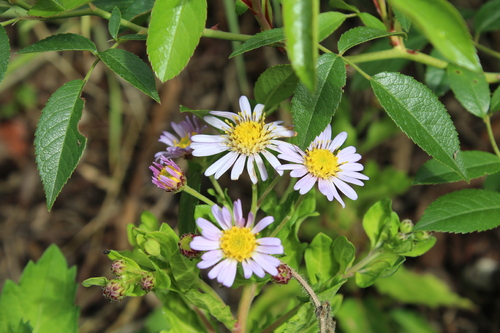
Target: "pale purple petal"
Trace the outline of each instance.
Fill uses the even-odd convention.
[[[257,224],[251,231],[253,234],[257,234],[272,223],[274,222],[274,217],[270,216],[266,216],[257,223]]]
[[[220,248],[220,243],[221,242],[217,241],[210,240],[202,236],[197,236],[199,237],[194,237],[192,241],[190,243],[190,247],[195,250],[200,251],[207,251],[216,250]]]
[[[243,172],[245,166],[246,156],[247,155],[240,155],[236,161],[232,169],[231,176],[231,180],[237,180]]]
[[[332,179],[337,188],[349,198],[353,200],[355,200],[358,198],[357,194],[352,187],[348,185],[344,182],[338,179],[339,178],[332,177]]]
[[[259,245],[274,246],[281,245],[281,239],[280,239],[276,237],[262,237],[257,240],[257,243],[261,244]]]
[[[340,169],[343,171],[360,171],[364,169],[363,165],[359,163],[346,163],[342,165],[341,164]],[[350,160],[349,162],[351,162]]]
[[[219,278],[218,277],[222,269],[227,263],[227,259],[226,259],[220,262],[211,269],[208,273],[208,277],[211,279]]]
[[[262,245],[258,246],[257,245],[256,251],[261,253],[270,254],[282,254],[284,253],[284,249],[282,245],[274,246],[275,245],[271,246]]]
[[[246,225],[244,226],[247,228],[251,228],[253,226],[254,220],[254,214],[251,212],[249,212]]]
[[[202,231],[203,236],[211,240],[218,240],[222,234],[221,230],[214,225],[209,221],[203,218],[199,218],[195,221],[197,225]]]
[[[217,281],[227,287],[231,287],[234,282],[236,274],[237,265],[238,261],[233,259],[226,259],[227,264],[223,267],[222,267],[221,271],[218,275]]]
[[[361,181],[357,179],[346,176],[340,173],[338,175],[337,173],[337,178],[345,182],[360,186],[364,186],[364,183]]]
[[[227,228],[226,230],[231,228],[233,226],[233,222],[231,214],[229,210],[225,207],[223,207],[221,211],[221,221]]]
[[[245,220],[243,217],[242,207],[241,200],[239,199],[235,201],[233,207],[233,213],[234,217],[235,225],[240,228],[244,227],[245,221]]]
[[[210,267],[218,263],[223,258],[223,254],[221,250],[213,250],[207,252],[203,254],[201,258],[202,260],[197,265],[197,267],[201,269],[205,269]]]
[[[254,274],[260,278],[263,278],[265,275],[265,273],[261,266],[253,260],[251,259],[246,261],[249,267]],[[246,276],[244,277],[248,279],[251,275],[250,273],[250,276],[247,278]]]
[[[310,174],[307,174],[296,183],[294,187],[295,190],[299,190],[299,193],[302,195],[310,191],[318,179]]]
[[[307,168],[300,164],[301,168],[297,168],[291,171],[290,174],[291,177],[298,178],[302,177],[308,173],[308,172]]]
[[[276,258],[266,254],[262,254],[258,252],[254,253],[252,257],[259,266],[260,266],[267,272],[271,275],[274,276],[278,274],[278,272],[276,268],[281,264],[280,260]]]
[[[356,172],[344,171],[342,171],[337,174],[342,175],[344,175],[353,178],[355,178],[363,180],[369,180],[369,177],[363,174]]]
[[[329,147],[329,151],[333,151],[337,149],[341,146],[343,145],[347,138],[347,133],[345,132],[341,132],[334,138]]]
[[[252,267],[251,269],[250,262],[252,261],[244,260],[242,263],[242,265],[244,276],[247,279],[249,279],[251,276],[253,272]]]
[[[318,188],[321,193],[326,196],[329,201],[332,201],[334,197],[334,193],[333,190],[336,189],[332,186],[332,182],[329,180],[327,180],[320,178],[318,180]]]

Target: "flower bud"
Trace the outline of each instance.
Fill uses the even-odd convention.
[[[140,281],[140,285],[141,289],[147,292],[149,292],[153,290],[155,286],[156,280],[156,279],[153,273],[152,272],[148,272],[143,274]]]
[[[280,284],[284,285],[288,284],[291,278],[292,278],[292,274],[290,269],[288,265],[282,263],[277,267],[278,273],[276,276],[271,276],[272,281],[278,284]]]
[[[152,238],[149,239],[148,238],[144,244],[144,250],[149,254],[153,256],[157,257],[161,255],[161,248],[160,243],[156,240]]]
[[[186,184],[187,180],[185,174],[179,167],[176,163],[171,160],[161,156],[160,159],[160,163],[153,162],[153,166],[150,166],[150,170],[153,172],[152,181],[155,185],[164,190],[168,192],[172,192],[176,193],[182,190]]]
[[[400,224],[399,228],[401,232],[406,234],[411,232],[413,228],[414,225],[411,220],[407,219],[404,219]]]
[[[126,266],[123,260],[114,260],[112,264],[111,265],[111,270],[114,275],[119,276],[123,274],[126,270]]]
[[[431,233],[427,231],[419,231],[414,233],[415,237],[416,240],[419,241],[426,240],[430,238],[431,237]]]
[[[109,299],[113,302],[114,301],[121,301],[126,296],[125,293],[125,287],[122,281],[115,279],[113,279],[108,282],[106,286],[103,287],[103,296],[108,299]]]
[[[182,235],[178,243],[178,245],[180,253],[186,257],[191,259],[200,257],[201,253],[201,251],[193,250],[190,245],[191,241],[199,235],[197,235],[193,233],[187,233]]]

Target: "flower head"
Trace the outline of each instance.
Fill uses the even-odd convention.
[[[331,127],[329,124],[324,131],[311,143],[305,152],[296,146],[284,145],[279,146],[281,153],[277,156],[282,159],[294,163],[281,165],[278,170],[291,170],[290,177],[302,178],[294,185],[294,190],[299,190],[301,195],[307,193],[317,182],[320,192],[326,196],[330,202],[335,198],[344,207],[346,207],[338,192],[337,188],[350,199],[357,200],[357,195],[353,188],[348,183],[363,186],[362,180],[368,180],[368,177],[358,172],[364,169],[362,164],[356,162],[362,158],[352,146],[339,150],[340,146],[344,143],[347,137],[347,132],[339,133],[332,141],[331,136]]]
[[[150,170],[153,172],[152,181],[155,185],[164,190],[168,192],[173,192],[175,193],[181,191],[184,186],[185,186],[187,181],[184,173],[175,162],[163,156],[160,156],[160,163],[153,162],[153,166],[150,166]]]
[[[198,226],[202,231],[202,235],[194,238],[190,248],[201,251],[208,251],[201,256],[202,261],[197,265],[201,270],[216,265],[208,274],[209,278],[213,279],[217,278],[217,281],[227,287],[232,287],[236,274],[237,265],[241,263],[246,280],[254,274],[261,278],[267,273],[273,276],[278,274],[277,268],[280,264],[280,260],[270,255],[284,253],[280,238],[270,237],[257,238],[258,233],[274,221],[272,216],[265,217],[254,226],[254,214],[249,213],[247,221],[243,218],[241,201],[237,199],[234,203],[234,211],[232,215],[227,208],[221,208],[216,205],[212,206],[212,212],[222,230],[204,218],[198,218],[196,222]]]
[[[168,146],[165,151],[159,152],[154,157],[159,160],[161,156],[171,159],[173,158],[186,157],[190,156],[192,152],[191,143],[192,143],[191,138],[193,135],[201,133],[206,126],[201,124],[196,116],[191,117],[193,118],[186,117],[186,119],[178,124],[173,122],[172,121],[171,125],[177,136],[165,130],[160,137],[159,141],[164,143]]]
[[[224,152],[228,152],[205,170],[205,176],[215,175],[216,180],[232,166],[231,180],[237,180],[242,173],[246,165],[251,181],[255,184],[258,179],[255,171],[254,162],[259,170],[262,180],[266,180],[268,176],[261,154],[276,169],[281,163],[269,150],[277,150],[278,138],[291,137],[295,135],[294,131],[280,125],[281,121],[265,123],[264,105],[257,104],[252,113],[250,104],[246,96],[241,96],[239,101],[241,110],[238,114],[222,111],[211,111],[212,116],[204,117],[205,121],[216,128],[221,130],[225,133],[221,135],[195,135],[191,138],[193,143],[191,145],[193,156],[209,156]],[[213,116],[227,118],[223,121]],[[281,175],[283,171],[278,171]]]

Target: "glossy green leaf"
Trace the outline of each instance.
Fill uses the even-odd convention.
[[[69,33],[59,34],[50,36],[46,38],[24,48],[16,52],[19,53],[34,53],[38,52],[59,51],[67,51],[78,50],[83,51],[96,52],[97,50],[95,45],[92,41],[85,37],[77,34]]]
[[[492,95],[491,99],[490,108],[490,113],[492,113],[500,110],[500,85],[494,92]]]
[[[122,18],[126,20],[131,20],[136,17],[144,14],[150,11],[153,7],[155,0],[93,0],[92,5],[109,12],[111,12],[115,6],[120,10]]]
[[[4,27],[0,25],[0,83],[1,83],[6,73],[8,68],[8,64],[10,56],[10,45],[8,37]]]
[[[476,34],[480,34],[485,32],[492,31],[500,29],[500,1],[496,0],[492,1],[489,1],[483,4],[477,12],[474,18],[474,26]]]
[[[500,225],[500,193],[485,190],[473,189],[465,189],[450,193],[440,197],[431,204],[425,211],[419,222],[415,225],[414,230],[435,231],[457,233],[466,233],[489,230]]]
[[[405,260],[404,256],[395,255],[397,254],[384,253],[372,261],[366,266],[360,270],[355,274],[355,282],[359,287],[364,288],[371,286],[376,281],[380,278],[382,278],[390,276],[396,272]]]
[[[332,248],[333,253],[336,261],[339,265],[339,273],[343,274],[352,264],[354,260],[355,256],[356,250],[353,244],[344,236],[339,236],[333,241]]]
[[[458,11],[452,4],[445,0],[389,0],[388,2],[397,10],[412,21],[426,36],[436,49],[451,62],[455,64],[476,72],[480,72],[481,68],[472,39],[465,23],[462,17]]]
[[[298,79],[291,65],[278,65],[269,68],[260,75],[255,85],[254,91],[255,95],[255,99],[257,102],[265,105],[267,110],[271,109],[284,100],[291,96],[296,88],[298,83]]]
[[[332,248],[333,240],[328,236],[322,233],[318,233],[314,238],[305,251],[304,258],[306,265],[307,273],[310,283],[313,285],[318,282],[318,273],[320,278],[323,282],[327,280],[337,273],[339,267],[336,263]]]
[[[345,1],[341,0],[330,0],[330,2],[329,3],[332,8],[336,8],[350,11],[359,13],[359,9],[356,7],[352,5],[347,4]]]
[[[367,235],[370,240],[371,248],[379,247],[384,240],[394,237],[398,231],[399,225],[399,218],[396,213],[392,211],[392,203],[390,199],[382,199],[373,205],[364,215],[362,223],[364,229]]]
[[[391,33],[386,31],[370,27],[357,27],[349,30],[342,35],[339,40],[338,43],[339,54],[342,55],[346,51],[351,48],[355,46],[374,39],[391,36],[406,36],[406,34],[402,32]]]
[[[230,58],[261,47],[279,42],[284,41],[285,37],[284,35],[283,28],[278,28],[274,29],[268,30],[255,34],[246,41],[237,47],[229,56]]]
[[[90,2],[92,0],[66,0],[62,1],[56,0],[37,0],[35,4],[31,8],[28,12],[28,15],[33,16],[49,17],[63,13],[82,6]]]
[[[431,156],[453,169],[466,181],[468,178],[462,159],[457,132],[451,119],[444,107],[437,98],[428,88],[413,78],[399,73],[381,73],[372,77],[371,84],[376,97],[389,115],[400,128],[418,145]]]
[[[339,28],[346,19],[347,18],[345,14],[338,12],[324,12],[319,14],[318,21],[319,28],[318,33],[318,41],[322,41],[329,36],[335,31]]]
[[[75,80],[67,83],[60,88],[52,95],[44,108],[35,133],[35,145],[36,161],[45,191],[48,210],[50,210],[56,198],[67,181],[75,169],[83,153],[86,143],[86,138],[78,130],[78,123],[82,115],[84,102],[80,97],[84,84],[83,80]]]
[[[198,308],[206,310],[220,322],[224,324],[231,331],[236,321],[232,314],[229,306],[223,303],[221,299],[215,297],[211,294],[206,293],[202,293],[194,289],[192,289],[187,291],[184,295],[189,301],[191,303]]]
[[[296,144],[304,150],[315,137],[321,133],[330,122],[337,109],[341,99],[346,79],[345,62],[340,58],[333,54],[324,54],[318,60],[316,69],[318,74],[317,78],[316,87],[312,92],[303,84],[298,85],[292,100],[292,107],[291,111],[293,116],[295,126],[295,130],[298,134],[296,138]]]
[[[76,267],[68,268],[66,260],[56,245],[51,245],[44,253],[37,263],[29,262],[24,269],[18,285],[9,280],[5,281],[0,298],[0,332],[19,332],[17,329],[21,320],[30,324],[33,328],[33,332],[40,333],[48,332],[61,333],[78,333],[78,325],[79,310],[75,303],[77,284],[75,283]]]
[[[473,72],[464,68],[450,64],[447,66],[447,71],[449,78],[450,86],[454,93],[456,98],[462,105],[467,110],[478,117],[483,118],[488,113],[490,101],[490,94],[489,85],[485,77],[483,72]]]
[[[370,14],[365,12],[363,12],[358,15],[361,20],[365,26],[385,31],[387,29],[383,22],[381,20]]]
[[[205,23],[207,15],[207,8],[206,0],[179,0],[175,1],[156,1],[152,11],[147,40],[147,50],[149,59],[156,74],[159,79],[164,82],[178,75],[182,69],[186,66],[195,49],[199,42],[202,32],[205,27]]]
[[[123,35],[119,37],[118,38],[119,41],[126,41],[131,40],[146,41],[147,39],[147,35],[143,34],[130,34],[128,35]]]
[[[295,71],[300,80],[310,91],[314,91],[316,80],[316,69],[315,67],[317,56],[318,31],[317,18],[319,10],[319,0],[283,0],[283,10],[284,30],[286,38],[286,44],[288,56]]]
[[[436,96],[440,97],[450,90],[450,86],[449,77],[446,69],[439,68],[432,66],[426,66],[425,80],[425,84],[431,89]],[[440,59],[445,60],[440,54],[439,52],[433,49],[430,54],[432,56]]]
[[[450,306],[471,309],[474,307],[470,300],[461,297],[452,291],[446,282],[441,280],[432,274],[418,274],[401,267],[398,272],[390,277],[378,280],[375,285],[379,293],[390,296],[392,298],[406,304],[415,304],[424,305],[432,308],[436,308],[442,306]]]
[[[500,171],[500,158],[493,154],[487,152],[477,151],[463,151],[462,154],[465,168],[470,179],[481,177],[489,174],[493,174]],[[437,184],[454,182],[463,180],[456,172],[447,166],[433,159],[431,159],[424,164],[416,173],[413,185],[420,185]]]
[[[155,79],[151,70],[147,64],[134,54],[122,49],[110,49],[98,53],[100,58],[111,70],[138,89],[145,93],[159,103],[160,99],[156,87]]]
[[[180,332],[185,333],[195,333],[206,332],[206,324],[201,321],[200,316],[187,302],[183,295],[176,293],[156,292],[155,294],[159,297],[163,307],[159,307],[162,311],[166,324],[165,326],[160,327],[160,330],[151,332],[170,333],[176,333]]]
[[[304,333],[314,333],[318,332],[318,322],[314,313],[314,310],[310,303],[304,303],[299,309],[296,315],[286,322],[286,327],[283,331],[283,333],[295,333],[299,332]]]
[[[110,17],[108,25],[108,29],[112,38],[116,39],[120,28],[121,22],[120,24],[121,18],[121,13],[118,7],[114,7]]]
[[[403,30],[404,31],[409,32],[410,30],[411,25],[411,21],[403,14],[398,10],[393,8],[393,11],[395,15],[396,19],[401,26]]]

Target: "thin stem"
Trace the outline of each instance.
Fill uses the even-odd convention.
[[[238,308],[238,326],[237,333],[245,333],[247,326],[248,316],[250,309],[251,304],[255,296],[256,284],[252,283],[253,284],[248,284],[244,286],[240,301]]]
[[[307,282],[300,274],[290,267],[288,266],[290,270],[292,277],[296,279],[298,282],[304,289],[309,295],[314,306],[317,308],[321,306],[321,303],[319,299]]]
[[[1,26],[6,26],[11,24],[15,24],[18,20],[19,22],[19,18],[15,18],[8,20],[0,23]]]
[[[270,237],[275,237],[292,217],[295,211],[300,205],[304,199],[305,196],[303,195],[302,194],[296,202],[294,206],[287,215],[288,216],[285,216],[276,229],[271,233]]]
[[[253,36],[250,35],[240,34],[221,31],[220,30],[208,29],[204,29],[202,33],[202,37],[214,38],[219,39],[237,41],[245,42],[246,41]]]
[[[420,52],[409,50],[404,51],[398,48],[392,48],[392,49],[349,56],[346,56],[343,58],[352,63],[357,63],[355,64],[366,62],[389,59],[400,58],[406,59],[418,62],[435,67],[444,69],[448,66],[448,62],[428,55]]]
[[[279,177],[275,177],[273,180],[265,190],[257,202],[257,209],[260,208],[260,207],[267,196],[279,181],[280,181],[281,177],[282,176],[277,176]]]
[[[492,147],[496,155],[500,157],[500,151],[497,144],[492,130],[490,118],[490,115],[486,115],[483,120],[485,123],[487,128],[488,136],[490,140]]]
[[[183,191],[189,194],[202,201],[211,206],[213,206],[217,204],[211,200],[194,189],[187,185],[185,185],[183,189]]]
[[[303,304],[299,304],[293,308],[285,314],[279,318],[269,326],[260,332],[263,333],[271,333],[273,332],[279,327],[295,315],[298,311],[302,305]]]
[[[226,199],[225,194],[217,180],[212,176],[209,177],[209,178],[213,185],[215,190],[220,197],[221,197],[222,203],[225,206],[229,208],[230,207],[230,203],[226,202],[225,197]]]
[[[252,184],[252,196],[251,211],[254,217],[256,217],[256,215],[258,207],[257,201],[258,197],[258,191],[257,186],[256,184]]]
[[[475,45],[477,49],[483,52],[499,59],[500,59],[500,52],[495,51],[487,47],[476,42]]]
[[[349,268],[342,277],[342,279],[346,279],[351,277],[357,272],[367,265],[369,263],[375,259],[383,253],[378,249],[375,249],[371,251],[370,251],[367,256],[360,261],[355,265]]]
[[[22,8],[26,10],[30,10],[31,9],[31,5],[21,0],[9,0],[10,3],[17,6]]]
[[[371,76],[369,75],[356,65],[353,63],[349,61],[344,58],[345,62],[349,64],[352,67],[359,73],[368,80],[371,80]]]
[[[99,63],[100,59],[101,58],[97,58],[91,66],[88,71],[84,79],[85,84],[87,83],[89,79],[91,74],[98,63]]]

